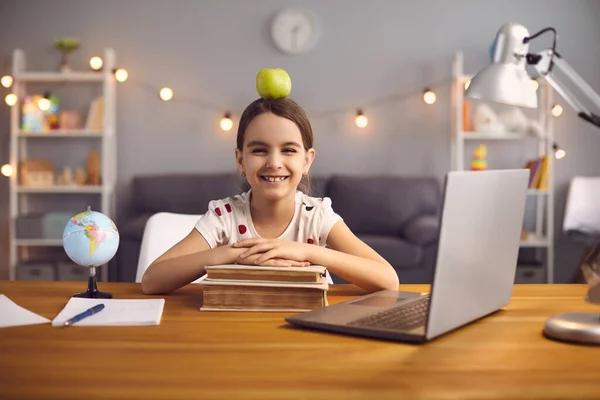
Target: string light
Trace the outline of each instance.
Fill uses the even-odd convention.
[[[223,117],[220,121],[220,126],[223,131],[230,131],[233,127],[233,122],[231,118],[231,114],[228,112],[226,112]]]
[[[553,145],[553,149],[555,153],[555,158],[557,159],[561,159],[565,157],[566,156],[566,152],[558,146],[559,145],[555,142]]]
[[[6,177],[8,177],[12,176],[14,171],[12,165],[8,164],[4,164],[0,169],[0,173]]]
[[[4,75],[0,80],[0,82],[5,88],[9,88],[12,86],[13,80],[12,76],[8,75]]]
[[[128,78],[128,71],[122,68],[119,68],[114,70],[115,79],[119,82],[121,83],[125,82]]]
[[[467,80],[464,84],[464,90],[466,91],[470,85],[471,81],[472,80]]]
[[[163,87],[160,91],[159,94],[160,98],[164,101],[168,101],[172,99],[173,95],[173,90],[167,87]]]
[[[95,56],[91,58],[89,62],[90,66],[93,70],[97,71],[101,69],[103,65],[103,61],[101,57]]]
[[[49,110],[51,103],[49,99],[44,97],[43,97],[39,99],[37,104],[40,110],[45,111]]]
[[[562,115],[563,110],[562,106],[558,104],[554,104],[551,110],[551,112],[553,116],[558,117],[561,115]]]
[[[357,127],[361,128],[365,128],[368,124],[368,119],[363,113],[361,109],[358,109],[357,112],[355,119],[355,123]]]
[[[14,106],[17,102],[17,97],[15,94],[11,93],[7,95],[6,94],[5,101],[8,106]]]
[[[435,103],[436,101],[436,96],[434,92],[431,89],[427,88],[426,88],[423,94],[423,99],[425,103],[431,105]]]
[[[158,90],[160,98],[164,101],[172,101],[174,93],[171,88],[165,87],[159,89],[151,83],[138,81],[129,79],[128,72],[125,68],[112,68],[116,81],[122,83],[126,81],[154,93]],[[381,104],[386,104],[394,102],[401,102],[412,98],[420,92],[411,92],[413,93],[394,94],[368,102],[365,106],[371,108]],[[205,109],[211,109],[217,111],[223,109],[223,105],[215,105],[198,98],[177,95],[176,102],[188,102]],[[367,117],[360,108],[356,113],[355,122],[358,128],[365,128],[369,122]],[[233,128],[234,123],[229,112],[226,112],[220,122],[221,129],[228,131]],[[336,110],[328,110],[311,114],[311,118],[318,118],[335,114],[342,114],[347,112],[345,108]],[[104,64],[101,57],[95,56],[90,58],[89,63],[91,68],[95,70],[101,70]],[[44,98],[38,101],[38,107],[42,110],[48,110],[53,107],[49,95],[44,95]],[[427,104],[433,104],[436,100],[436,96],[434,92],[428,88],[425,93],[421,92]],[[10,93],[5,98],[5,102],[10,106],[14,106],[18,101],[17,95]],[[12,77],[7,75],[2,78],[2,84],[12,84]],[[446,83],[446,79],[444,81],[433,83],[432,86]]]

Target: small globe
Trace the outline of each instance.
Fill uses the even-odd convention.
[[[118,248],[120,239],[118,229],[112,220],[107,216],[98,212],[87,210],[72,217],[66,225],[63,234],[63,247],[66,253],[73,262],[85,267],[97,267],[108,263],[114,256]]]

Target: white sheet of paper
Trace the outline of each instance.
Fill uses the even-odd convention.
[[[100,303],[104,304],[105,308],[99,312],[83,319],[73,324],[72,326],[125,326],[148,325],[159,325],[161,320],[165,301],[164,299],[98,299],[78,298],[72,297],[61,311],[52,321],[52,326],[63,326],[67,320],[84,311]]]
[[[18,305],[2,294],[0,294],[0,327],[5,327],[29,325],[36,324],[49,323],[50,320],[32,312]]]

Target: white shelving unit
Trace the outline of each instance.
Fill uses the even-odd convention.
[[[79,194],[92,194],[100,196],[101,212],[115,220],[116,150],[116,82],[113,72],[115,65],[115,52],[111,49],[105,49],[103,56],[103,71],[43,72],[27,71],[25,53],[19,49],[13,51],[12,73],[13,77],[13,92],[19,100],[17,104],[11,108],[10,117],[10,163],[15,171],[10,179],[10,212],[9,233],[10,243],[9,266],[9,280],[16,280],[20,249],[27,250],[32,247],[62,247],[62,239],[20,239],[16,237],[16,220],[18,216],[28,212],[29,208],[30,196],[58,195],[75,196]],[[60,83],[101,85],[103,100],[103,128],[100,132],[83,129],[62,129],[38,133],[21,132],[21,99],[28,94],[27,87],[29,83],[38,84],[55,84]],[[28,157],[28,142],[42,139],[47,140],[60,140],[66,147],[70,141],[82,138],[93,138],[100,141],[101,167],[102,186],[63,186],[57,185],[43,188],[25,187],[19,186],[18,179],[19,173],[18,169],[20,161]],[[100,280],[108,282],[108,266],[100,267]],[[81,209],[75,212],[86,210],[86,206],[82,205]]]
[[[465,74],[463,70],[463,54],[459,52],[454,56],[453,68],[451,127],[451,157],[453,170],[467,170],[466,158],[472,156],[464,151],[466,143],[474,141],[482,142],[488,146],[492,146],[499,141],[510,140],[514,141],[537,140],[537,157],[548,156],[548,190],[529,189],[527,195],[534,198],[536,211],[535,216],[535,231],[530,234],[527,239],[521,241],[521,248],[534,248],[538,257],[545,253],[545,275],[547,283],[554,283],[554,184],[553,169],[554,165],[553,132],[553,122],[550,113],[552,101],[552,88],[543,80],[539,81],[537,119],[544,132],[544,138],[535,138],[527,134],[513,133],[494,134],[477,132],[464,132],[463,127],[463,110],[465,85],[474,75]],[[523,160],[522,165],[515,165],[514,168],[523,168],[527,160]]]

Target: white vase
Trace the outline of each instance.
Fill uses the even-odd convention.
[[[62,55],[60,68],[60,72],[65,73],[71,72],[72,70],[69,60],[69,52],[65,51],[62,51]]]

